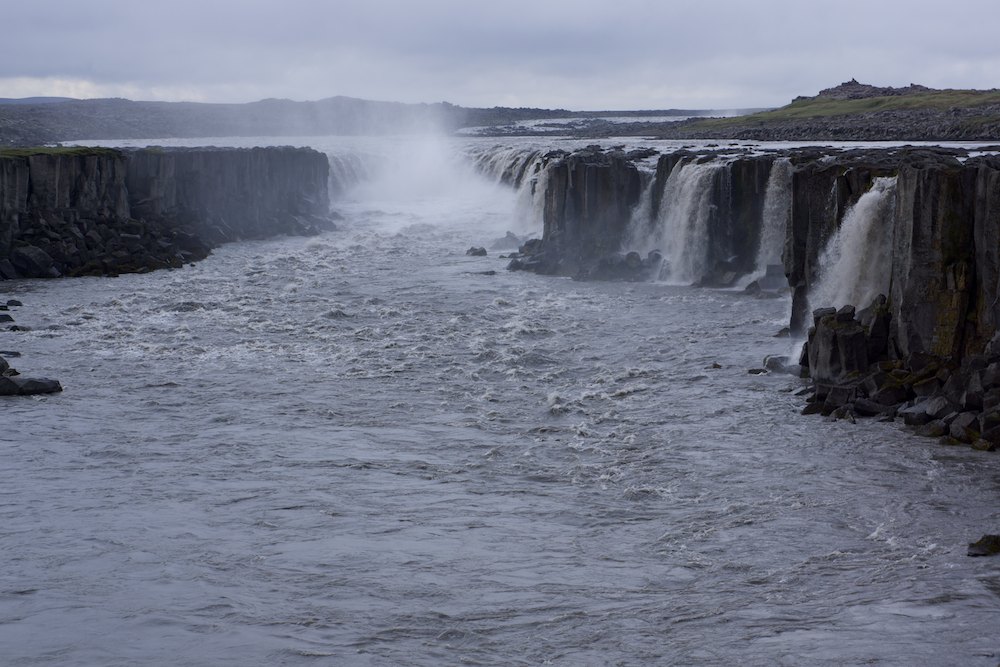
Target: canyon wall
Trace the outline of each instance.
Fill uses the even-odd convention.
[[[792,170],[783,244],[778,253],[792,298],[791,331],[804,335],[812,324],[813,309],[844,304],[818,302],[817,291],[829,245],[848,214],[878,179],[896,179],[888,192],[892,213],[866,242],[886,244],[886,284],[874,286],[888,297],[893,317],[893,351],[902,358],[914,353],[959,358],[984,348],[1000,325],[996,303],[1000,276],[1000,157],[993,155],[970,156],[961,150],[906,148],[841,150],[815,148],[752,153],[738,151],[678,152],[660,155],[654,169],[643,172],[622,152],[588,149],[564,156],[548,165],[542,196],[544,207],[543,251],[554,256],[555,273],[588,277],[587,267],[612,256],[665,250],[682,236],[681,253],[698,254],[693,284],[730,286],[754,272],[766,223],[765,196],[775,159],[790,159]],[[839,279],[860,280],[865,277],[844,276]],[[870,304],[856,303],[858,310]]]
[[[545,181],[545,223],[542,241],[523,251],[548,258],[540,266],[580,278],[657,279],[706,286],[738,287],[746,281],[755,293],[761,293],[762,257],[781,257],[782,289],[791,292],[790,332],[807,339],[800,363],[785,366],[812,377],[815,391],[806,410],[839,415],[905,415],[905,421],[932,434],[991,450],[1000,444],[1000,155],[954,149],[905,147],[901,148],[844,150],[819,148],[750,152],[745,149],[698,152],[683,151],[660,156],[655,168],[637,172],[636,165],[618,153],[598,157],[592,149],[563,158]],[[779,159],[792,171],[780,198],[773,193]],[[764,238],[783,240],[782,248],[764,249]],[[538,264],[519,257],[512,268],[535,268]],[[781,225],[777,235],[764,232],[767,225]],[[636,194],[636,180],[645,184],[643,194]],[[593,269],[611,265],[622,267],[615,271]]]
[[[282,234],[307,234],[329,225],[328,164],[326,156],[311,149],[283,148],[225,149],[208,148],[115,150],[99,148],[29,149],[0,152],[0,278],[56,277],[63,275],[111,274],[176,266],[206,256],[213,246],[228,241]]]

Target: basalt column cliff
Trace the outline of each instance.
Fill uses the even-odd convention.
[[[123,151],[107,149],[82,148],[76,149],[20,149],[0,152],[0,278],[56,277],[62,275],[101,274],[158,269],[204,257],[215,244],[243,238],[258,238],[278,234],[308,234],[330,224],[328,191],[329,165],[325,155],[308,149],[284,148],[226,149],[146,149]]]
[[[1000,158],[996,154],[908,147],[864,150],[805,149],[751,152],[746,149],[665,154],[653,166],[623,154],[589,149],[550,162],[544,183],[545,223],[542,242],[524,248],[512,266],[586,278],[651,279],[706,286],[762,288],[767,279],[784,274],[777,288],[791,290],[791,335],[809,339],[799,364],[812,377],[816,391],[807,410],[840,416],[898,416],[928,432],[991,450],[1000,442]]]

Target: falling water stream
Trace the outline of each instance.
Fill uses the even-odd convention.
[[[892,245],[892,213],[895,199],[896,177],[881,177],[875,179],[871,187],[846,213],[841,225],[829,240],[820,258],[819,278],[809,300],[818,306],[840,307],[849,304],[861,308],[867,307],[877,295],[888,293],[891,273]]]

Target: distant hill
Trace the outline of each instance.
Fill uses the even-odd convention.
[[[43,104],[65,102],[74,100],[74,98],[58,97],[31,97],[27,98],[0,98],[0,104]]]
[[[695,120],[649,128],[645,134],[663,138],[688,138],[810,141],[814,140],[903,141],[1000,141],[1000,90],[932,89],[914,84],[898,88],[873,86],[852,80],[824,90],[812,97],[798,97],[785,107],[735,118]]]
[[[86,100],[51,98],[0,100],[0,146],[26,146],[75,140],[147,139],[240,136],[288,136],[398,134],[431,131],[448,133],[475,127],[480,135],[534,135],[587,137],[640,136],[669,139],[719,139],[815,141],[839,140],[952,141],[962,140],[1000,141],[1000,90],[936,90],[914,84],[898,88],[867,85],[853,79],[809,97],[798,97],[782,108],[722,118],[703,118],[711,112],[703,110],[581,111],[531,108],[467,108],[446,103],[414,104],[365,100],[339,96],[310,102],[270,99],[244,104],[145,102],[115,98]],[[689,121],[672,119],[693,116]]]
[[[339,96],[310,102],[270,99],[244,104],[145,102],[117,98],[80,100],[60,98],[35,98],[0,101],[0,145],[21,146],[74,140],[149,139],[176,137],[356,135],[434,131],[453,132],[462,128],[510,126],[521,121],[579,117],[586,117],[599,112],[573,112],[563,109],[515,108],[466,108],[444,102],[433,104],[410,104],[365,100]],[[699,112],[669,110],[618,112],[613,113],[643,115],[688,115]]]

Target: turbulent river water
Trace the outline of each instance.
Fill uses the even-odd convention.
[[[14,317],[31,331],[0,333],[0,347],[23,353],[13,364],[26,375],[57,377],[66,389],[61,395],[3,401],[0,434],[0,663],[15,665],[444,665],[998,664],[1000,657],[1000,563],[966,557],[966,544],[1000,527],[996,456],[942,446],[889,423],[853,423],[801,416],[800,381],[784,376],[747,374],[766,354],[788,352],[791,344],[774,336],[788,321],[789,301],[661,284],[584,283],[505,271],[498,253],[470,258],[463,251],[532,224],[512,193],[451,166],[436,152],[396,145],[394,165],[335,202],[341,229],[320,236],[228,244],[195,266],[143,275],[2,283],[4,294],[24,301]]]

